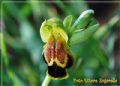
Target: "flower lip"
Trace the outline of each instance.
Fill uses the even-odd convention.
[[[66,43],[62,37],[62,36],[59,35],[55,37],[54,35],[51,35],[46,45],[45,46],[43,53],[46,61],[49,66],[53,65],[53,62],[56,62],[59,66],[64,67],[66,66],[67,60],[68,56],[67,58],[67,48],[66,50],[67,46],[66,48]]]

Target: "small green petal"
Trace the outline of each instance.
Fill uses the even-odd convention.
[[[71,16],[73,15],[70,15],[68,16],[64,19],[63,24],[65,28],[66,32],[69,32],[69,30],[71,26],[73,17]]]
[[[62,28],[58,27],[54,27],[52,31],[55,37],[58,37],[59,35],[63,37],[66,43],[68,42],[68,35],[67,34]]]

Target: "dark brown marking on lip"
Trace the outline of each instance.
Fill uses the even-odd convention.
[[[48,66],[48,74],[53,77],[56,78],[61,78],[66,77],[67,74],[65,70],[67,69],[63,68],[62,68],[56,65],[58,64],[54,63],[52,66]]]
[[[73,64],[73,59],[72,54],[71,56],[69,52],[67,55],[68,59],[66,66],[66,68],[70,68]]]

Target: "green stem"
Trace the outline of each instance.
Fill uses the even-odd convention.
[[[48,86],[48,84],[49,84],[51,79],[48,77],[48,76],[47,74],[42,84],[42,86]]]

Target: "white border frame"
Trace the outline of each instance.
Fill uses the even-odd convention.
[[[60,1],[1,1],[1,21],[0,19],[1,24],[2,24],[3,19],[2,14],[3,16],[3,4],[8,3],[17,3],[15,4],[20,3],[59,3],[61,2]],[[120,1],[114,0],[116,1],[61,1],[62,2],[69,3],[77,3],[75,2],[82,3],[120,3]],[[1,54],[1,86],[3,86],[3,66],[2,57],[2,53]],[[1,39],[1,49],[2,47],[2,42],[3,44],[2,40],[3,42],[3,37],[1,36],[0,35]],[[1,32],[2,34],[0,34],[1,35],[3,35],[3,29],[2,25],[0,27],[1,28]],[[2,52],[2,48],[1,51]],[[3,23],[4,25],[4,22]]]

